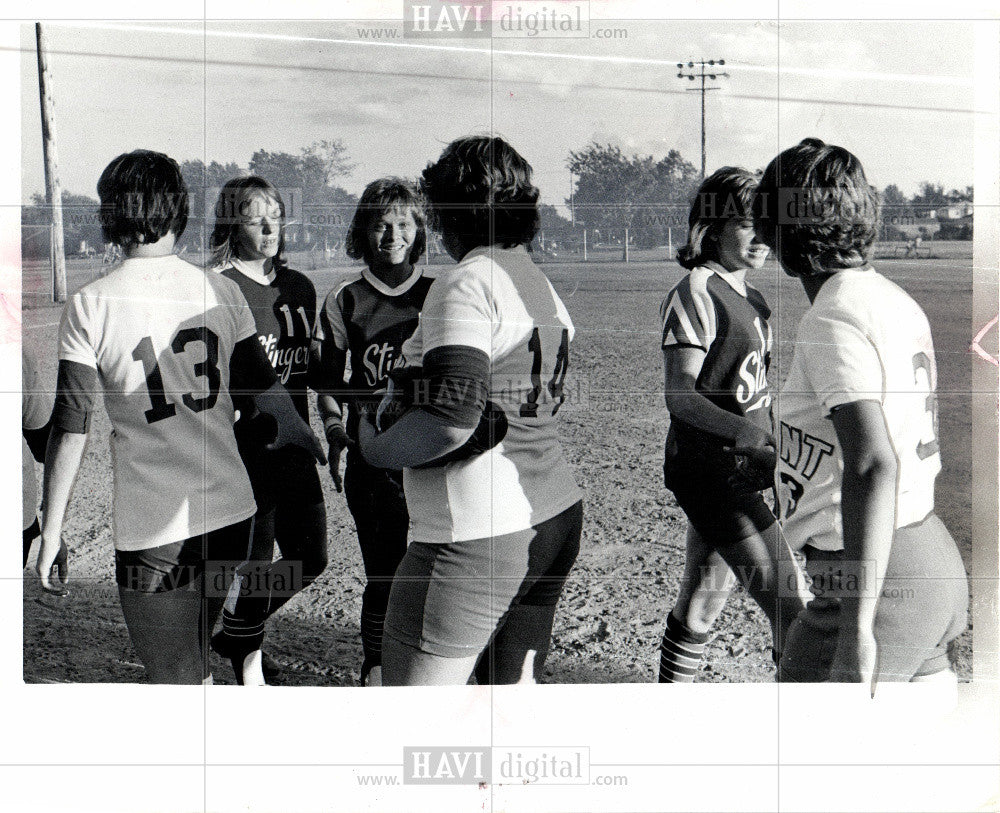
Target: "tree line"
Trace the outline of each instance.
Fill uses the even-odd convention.
[[[618,146],[593,142],[582,149],[570,151],[566,164],[573,177],[572,195],[564,201],[572,214],[568,220],[549,204],[540,206],[542,246],[578,241],[586,228],[591,242],[650,248],[666,244],[669,229],[673,242],[683,241],[690,202],[701,179],[698,169],[673,148],[663,157],[626,153]],[[289,226],[285,235],[291,249],[338,250],[358,199],[340,186],[341,180],[351,175],[355,168],[341,139],[317,141],[295,153],[256,150],[246,166],[195,159],[183,161],[180,167],[191,194],[191,220],[184,236],[185,244],[197,252],[204,252],[214,216],[212,209],[219,188],[230,178],[248,174],[263,176],[281,191],[287,202]],[[881,190],[884,224],[882,240],[905,239],[911,230],[898,224],[918,222],[944,209],[973,201],[973,186],[947,191],[942,186],[925,180],[914,195],[908,197],[893,183]],[[65,243],[70,256],[85,248],[104,249],[97,216],[97,201],[85,195],[63,193]],[[47,257],[49,249],[47,227],[51,219],[43,195],[36,193],[22,212],[22,251],[25,257]],[[951,223],[941,219],[937,237],[949,239],[971,239],[971,224],[958,218]]]
[[[300,150],[298,154],[256,150],[245,167],[233,162],[204,161],[193,159],[180,162],[180,168],[189,191],[189,222],[182,239],[182,247],[200,253],[205,251],[214,219],[214,208],[219,189],[231,178],[248,175],[259,175],[277,187],[285,200],[289,224],[286,233],[286,241],[292,249],[335,249],[342,238],[358,200],[338,184],[352,173],[354,167],[341,140],[319,140]],[[103,251],[104,245],[98,218],[99,201],[88,196],[64,192],[62,197],[65,244],[68,256]],[[22,256],[29,258],[46,258],[49,252],[48,227],[52,219],[44,195],[35,192],[29,205],[22,207],[22,237]]]

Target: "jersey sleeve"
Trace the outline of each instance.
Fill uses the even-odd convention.
[[[546,283],[554,301],[556,309],[556,315],[559,321],[565,326],[569,333],[568,336],[571,342],[575,336],[575,327],[567,310],[564,304],[552,285],[550,281],[546,278]]]
[[[844,316],[830,312],[803,321],[796,351],[802,354],[805,373],[821,404],[828,411],[845,404],[860,400],[885,400],[885,376],[876,346],[861,326]]]
[[[339,286],[329,293],[318,316],[318,327],[317,338],[321,341],[332,341],[337,348],[344,352],[348,352],[348,337],[346,327],[343,318],[339,296],[343,287]]]
[[[401,349],[402,359],[402,367],[421,366],[423,358],[423,332],[421,322],[422,314],[418,316],[418,323],[413,333],[403,344]]]
[[[212,274],[209,278],[220,301],[224,306],[228,307],[233,329],[233,345],[250,336],[257,336],[257,329],[253,313],[238,283],[230,279],[221,273]]]
[[[478,349],[490,357],[493,343],[493,327],[496,322],[489,280],[489,270],[483,267],[492,262],[485,258],[477,258],[474,265],[458,268],[436,280],[429,289],[420,318],[421,352],[424,356],[436,347],[459,345]]]
[[[716,315],[715,306],[706,286],[696,281],[690,275],[673,289],[661,305],[660,313],[662,330],[662,347],[681,346],[699,348],[707,352],[716,338]]]
[[[87,302],[79,292],[70,297],[64,309],[59,328],[58,357],[59,361],[72,361],[97,370],[97,354],[90,311],[87,307]]]

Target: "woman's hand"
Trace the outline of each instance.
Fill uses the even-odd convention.
[[[343,424],[338,421],[331,421],[325,432],[329,447],[329,466],[333,482],[338,493],[343,492],[343,480],[340,471],[340,458],[344,449],[354,447],[355,443],[347,434]]]
[[[745,421],[732,446],[723,449],[734,457],[735,472],[729,479],[729,485],[736,494],[749,494],[765,490],[774,486],[774,473],[777,462],[777,453],[776,442],[773,435],[755,424]]]
[[[67,584],[69,575],[68,556],[68,549],[64,541],[57,537],[46,537],[43,533],[36,565],[36,570],[43,590],[54,595],[64,596],[68,594]]]

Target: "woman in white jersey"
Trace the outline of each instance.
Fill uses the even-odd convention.
[[[900,288],[876,272],[868,261],[877,230],[878,200],[857,157],[842,148],[808,138],[775,158],[767,167],[755,200],[755,224],[761,239],[775,251],[786,273],[800,279],[811,305],[800,323],[791,367],[779,399],[780,436],[779,473],[784,531],[792,547],[804,551],[815,597],[791,626],[780,665],[780,678],[793,681],[908,681],[933,677],[953,680],[945,647],[965,629],[969,585],[954,541],[934,512],[934,481],[941,466],[936,427],[936,367],[929,323],[920,307]]]
[[[403,347],[407,365],[423,365],[412,408],[381,433],[366,419],[359,426],[360,451],[372,466],[404,470],[404,489],[411,522],[409,545],[392,586],[383,637],[383,680],[386,685],[465,684],[474,670],[479,683],[531,682],[540,673],[548,650],[556,603],[578,551],[582,520],[581,495],[557,439],[557,415],[562,403],[573,327],[564,305],[526,250],[538,228],[537,189],[531,183],[531,166],[500,138],[470,137],[456,140],[423,173],[423,185],[444,246],[459,264],[438,276],[429,289],[416,333]]]
[[[98,181],[104,239],[121,247],[125,260],[106,275],[70,295],[59,328],[59,370],[44,472],[44,515],[37,569],[43,588],[52,591],[51,568],[56,560],[65,568],[65,553],[60,554],[61,530],[99,391],[113,426],[110,440],[114,470],[113,529],[116,579],[124,617],[133,644],[151,683],[199,683],[208,678],[207,639],[223,602],[234,563],[246,558],[255,503],[233,432],[234,398],[253,399],[258,409],[275,417],[279,434],[273,445],[298,444],[326,462],[318,442],[297,412],[262,350],[247,303],[236,284],[183,261],[173,252],[188,218],[188,193],[177,163],[161,153],[137,150],[112,160]]]

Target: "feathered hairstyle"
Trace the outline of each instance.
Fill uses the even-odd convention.
[[[413,184],[395,177],[388,177],[373,181],[364,189],[346,236],[345,247],[347,255],[353,259],[363,259],[367,265],[371,265],[372,255],[367,235],[370,224],[376,219],[397,209],[410,211],[417,225],[417,232],[408,259],[411,264],[416,264],[426,248],[427,243],[425,201],[422,195]]]
[[[286,213],[283,200],[277,189],[269,181],[257,176],[231,178],[220,190],[215,206],[215,221],[209,243],[211,252],[208,266],[219,268],[227,265],[232,257],[238,257],[238,232],[248,211],[251,201],[256,197],[272,200],[279,206],[281,223],[277,255],[271,260],[274,267],[284,267],[288,264],[283,255],[285,246],[284,229]]]
[[[866,265],[876,237],[879,212],[878,193],[869,185],[860,160],[846,149],[826,144],[817,138],[808,138],[778,155],[766,168],[754,202],[754,220],[759,239],[772,249],[788,273],[794,276],[809,276]]]
[[[155,243],[171,231],[178,239],[187,225],[189,207],[188,191],[177,162],[165,154],[146,150],[137,150],[117,156],[103,171],[97,185],[100,202],[100,220],[103,236],[106,241],[123,247],[143,243]]]
[[[678,250],[677,260],[685,269],[692,269],[710,260],[718,260],[717,238],[727,221],[734,219],[751,219],[752,204],[759,177],[746,169],[728,166],[719,169],[703,181],[693,200],[689,215],[689,229],[686,244]]]
[[[429,203],[433,227],[443,234],[455,235],[465,246],[472,247],[498,244],[505,248],[529,244],[539,229],[538,190],[532,183],[532,169],[529,163],[505,141],[499,137],[471,136],[456,140],[447,146],[436,163],[429,164],[422,174],[422,186]]]

